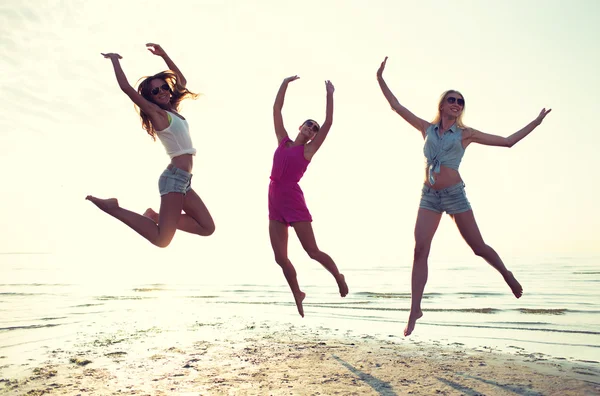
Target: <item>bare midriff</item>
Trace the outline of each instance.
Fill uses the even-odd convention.
[[[434,173],[435,183],[434,185],[431,185],[428,180],[428,175],[429,171],[427,165],[425,168],[425,185],[426,185],[436,190],[440,190],[457,184],[463,182],[458,171],[454,169],[446,167],[442,165],[440,168],[440,173]]]
[[[189,154],[184,154],[178,156],[171,159],[171,165],[172,165],[189,173],[191,173],[193,166],[193,155]]]

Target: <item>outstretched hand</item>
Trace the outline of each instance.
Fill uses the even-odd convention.
[[[335,88],[329,79],[325,81],[326,89],[327,94],[333,94],[334,90],[335,92]]]
[[[283,82],[287,84],[288,83],[296,80],[300,78],[299,76],[295,75],[294,76],[288,77],[283,80]]]
[[[382,78],[383,72],[385,68],[388,57],[386,56],[384,60],[381,64],[380,67],[377,72],[377,76],[378,78]]]
[[[149,51],[153,54],[159,56],[164,56],[167,54],[166,53],[162,47],[158,44],[152,43],[147,43],[146,46]]]
[[[114,59],[123,59],[121,58],[123,57],[116,53],[101,53],[104,57],[105,58],[113,60]]]
[[[547,114],[551,112],[551,109],[545,110],[547,109],[543,108],[538,116],[535,121],[536,121],[538,125],[541,124],[541,123]]]

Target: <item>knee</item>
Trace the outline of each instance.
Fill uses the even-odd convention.
[[[203,236],[209,236],[213,234],[215,232],[216,228],[214,223],[211,223],[211,224],[206,227],[205,227],[204,231]]]
[[[482,244],[478,244],[471,246],[471,247],[475,255],[482,257],[482,256],[486,256],[486,255],[489,250],[489,247],[484,243],[480,243]]]
[[[430,245],[425,243],[419,242],[418,241],[415,245],[414,252],[414,259],[417,260],[422,259],[426,259],[428,256],[430,249]]]
[[[169,246],[170,242],[171,241],[166,241],[160,240],[156,242],[155,245],[156,246],[160,248],[165,248]]]
[[[321,255],[321,251],[315,246],[313,247],[305,247],[305,251],[311,259],[316,259]]]
[[[163,237],[159,237],[154,243],[154,245],[160,248],[165,248],[169,246],[172,240],[172,237],[167,238]]]
[[[287,257],[279,255],[275,255],[275,260],[277,264],[281,267],[283,267],[287,266],[288,262],[288,261]]]

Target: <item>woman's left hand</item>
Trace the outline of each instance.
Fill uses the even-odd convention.
[[[335,89],[333,85],[330,80],[326,80],[325,82],[326,86],[326,92],[329,94],[334,94],[332,93],[336,90]]]
[[[161,57],[166,55],[166,53],[159,44],[151,43],[147,43],[146,45],[148,50],[155,55],[160,56],[162,56]]]
[[[538,116],[535,121],[539,126],[543,120],[548,113],[551,112],[551,109],[545,110],[547,109],[543,108]]]

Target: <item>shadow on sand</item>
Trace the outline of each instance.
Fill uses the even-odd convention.
[[[522,386],[512,385],[504,385],[494,381],[488,380],[478,377],[467,375],[463,375],[463,377],[472,379],[480,381],[486,384],[491,385],[497,387],[506,392],[506,391],[511,392],[517,395],[524,396],[543,396],[541,393],[528,389]],[[476,391],[473,389],[447,379],[438,377],[437,379],[441,382],[457,390],[466,395],[471,396],[482,396],[485,394]]]
[[[384,396],[397,396],[397,394],[392,390],[392,386],[387,382],[381,380],[369,374],[365,373],[346,362],[340,358],[334,355],[331,356],[346,368],[352,373],[356,375],[363,381],[375,390],[379,395]]]

